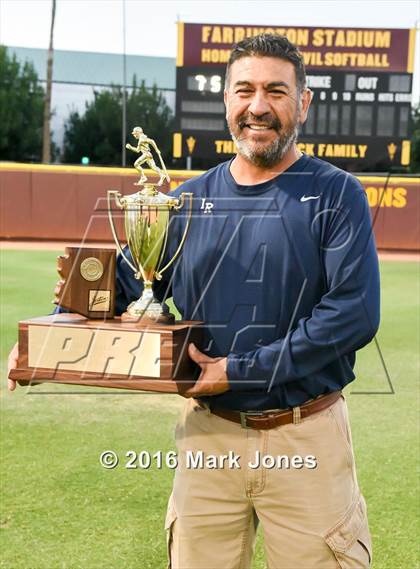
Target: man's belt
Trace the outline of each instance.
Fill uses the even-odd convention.
[[[244,428],[249,428],[259,430],[266,430],[292,423],[299,423],[304,419],[329,407],[339,399],[342,394],[340,390],[327,395],[319,397],[299,407],[295,407],[284,411],[264,411],[260,412],[256,411],[246,412],[233,411],[213,408],[210,406],[209,411],[217,416],[239,424]],[[205,407],[200,401],[201,406]]]

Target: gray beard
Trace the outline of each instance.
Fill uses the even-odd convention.
[[[247,142],[245,139],[237,138],[231,131],[231,136],[237,147],[239,154],[257,166],[263,168],[270,168],[276,165],[285,155],[296,141],[298,136],[298,126],[296,125],[293,129],[288,131],[281,135],[270,145],[262,150],[254,150],[249,147]]]

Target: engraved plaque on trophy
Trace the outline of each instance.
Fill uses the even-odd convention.
[[[150,324],[142,327],[132,322],[124,322],[117,318],[101,321],[88,319],[76,314],[59,314],[36,318],[19,322],[19,355],[18,368],[11,371],[9,377],[24,385],[32,383],[48,382],[174,393],[179,393],[191,386],[199,370],[188,356],[187,351],[189,342],[200,343],[200,329],[196,322],[177,322],[165,325]]]
[[[142,295],[128,306],[122,316],[113,318],[115,307],[115,250],[67,247],[66,255],[58,258],[58,271],[65,283],[55,302],[72,312],[25,320],[19,323],[19,352],[18,367],[8,376],[21,384],[51,382],[175,393],[181,393],[190,387],[199,374],[199,367],[188,357],[188,343],[193,342],[200,345],[202,322],[176,321],[154,297],[152,287],[154,279],[159,279],[181,253],[190,226],[192,215],[192,194],[182,193],[179,198],[168,196],[157,189],[169,177],[155,142],[147,137],[139,126],[131,133],[138,141],[137,147],[126,146],[140,155],[134,165],[141,175],[136,185],[142,187],[135,194],[125,195],[113,190],[108,191],[108,212],[112,233],[118,250],[132,270],[135,278],[144,282]],[[184,210],[187,216],[184,232],[172,258],[167,260],[165,254],[168,242],[170,211]],[[127,256],[117,236],[113,216],[112,205],[116,205],[124,217],[125,235],[131,258]],[[157,184],[149,182],[142,168],[144,162],[160,178]],[[152,149],[158,155],[161,167],[157,166],[152,156]]]
[[[78,313],[91,319],[113,318],[115,311],[115,283],[116,273],[115,269],[116,257],[116,251],[111,249],[84,247],[66,247],[64,255],[57,257],[57,269],[62,281],[61,291],[54,302],[70,312]]]

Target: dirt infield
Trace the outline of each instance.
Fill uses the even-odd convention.
[[[0,240],[0,250],[51,250],[64,251],[65,246],[79,246],[82,244],[75,242],[49,241],[26,241],[4,240]],[[420,251],[418,252],[379,251],[379,256],[380,260],[420,262]],[[87,247],[117,248],[111,243],[91,242],[84,245]]]
[[[387,260],[392,261],[401,261],[420,262],[420,252],[406,252],[382,251],[378,251],[379,259],[387,261]]]
[[[79,247],[83,245],[80,242],[48,241],[33,241],[5,240],[0,240],[0,250],[51,250],[64,251],[66,246]],[[109,242],[89,242],[84,245],[86,247],[99,247],[116,249],[116,246]]]

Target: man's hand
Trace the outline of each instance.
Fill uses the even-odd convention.
[[[11,369],[16,369],[17,367],[19,350],[18,347],[18,343],[16,343],[12,349],[9,355],[8,360],[8,370],[7,374],[8,376]],[[16,387],[16,381],[9,379],[8,380],[8,387],[9,391],[14,391]]]
[[[57,305],[61,304],[60,303],[64,285],[65,284],[65,280],[59,280],[56,285],[54,290],[54,294],[55,298],[52,302]]]
[[[226,370],[226,358],[219,357],[213,358],[206,355],[196,348],[196,346],[191,342],[188,347],[188,353],[191,359],[201,367],[201,373],[198,380],[193,387],[185,391],[182,395],[185,397],[194,397],[208,395],[215,395],[229,391],[229,385]]]

